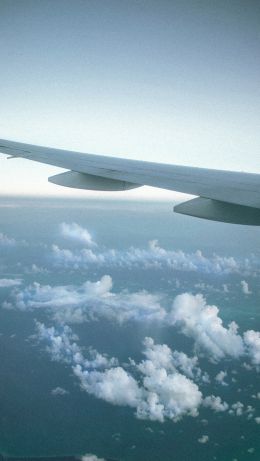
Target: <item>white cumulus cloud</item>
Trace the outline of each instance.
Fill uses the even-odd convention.
[[[85,245],[91,247],[96,246],[96,244],[93,240],[91,235],[87,229],[82,227],[76,223],[70,223],[70,224],[63,222],[60,226],[60,230],[63,237],[67,238]]]
[[[193,338],[197,347],[209,353],[212,359],[219,360],[226,356],[230,356],[236,358],[240,357],[244,352],[244,346],[242,338],[238,333],[238,327],[235,322],[231,322],[226,329],[219,315],[219,309],[213,305],[207,305],[205,298],[199,294],[194,296],[188,293],[184,293],[176,297],[173,303],[172,312],[172,322],[180,326],[184,334]]]
[[[112,404],[128,406],[134,408],[137,418],[154,420],[163,422],[166,418],[176,421],[186,415],[197,416],[199,407],[202,401],[202,395],[196,383],[178,371],[175,367],[172,351],[165,345],[156,345],[151,338],[147,338],[144,343],[144,354],[146,358],[138,364],[129,361],[134,370],[134,375],[118,364],[116,358],[109,358],[94,351],[90,351],[90,357],[86,359],[77,343],[77,339],[70,328],[66,325],[58,328],[52,327],[47,328],[44,324],[37,323],[37,337],[45,343],[46,350],[50,353],[52,359],[70,364],[75,375],[80,381],[82,389],[91,394]]]

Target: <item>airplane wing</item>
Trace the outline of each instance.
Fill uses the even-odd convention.
[[[197,198],[182,203],[174,207],[174,212],[211,220],[241,224],[260,225],[260,174],[217,170],[134,160],[70,151],[4,140],[0,140],[0,152],[8,155],[12,158],[19,157],[67,169],[70,171],[50,177],[48,181],[60,185],[75,188],[93,190],[127,190],[145,185],[179,192],[197,196]]]

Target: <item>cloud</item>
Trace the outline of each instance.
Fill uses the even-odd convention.
[[[57,387],[53,389],[52,388],[51,394],[54,396],[62,396],[68,394],[69,394],[69,392],[63,388],[61,387]]]
[[[75,222],[70,224],[63,222],[60,226],[61,235],[65,238],[70,239],[76,242],[78,242],[85,245],[86,246],[91,247],[96,246],[96,244],[93,240],[91,235],[87,229],[80,226],[76,223]]]
[[[78,365],[74,367],[74,372],[80,380],[83,389],[99,398],[116,405],[125,405],[135,408],[137,418],[163,422],[166,418],[176,421],[185,415],[197,416],[202,397],[197,385],[174,369],[170,370],[166,363],[160,365],[155,357],[153,361],[149,359],[135,365],[135,370],[141,372],[138,381],[128,372],[121,367],[110,368],[102,372],[83,370],[82,366]],[[146,347],[144,354],[149,356],[149,347]]]
[[[173,372],[177,370],[182,373],[186,376],[196,381],[207,381],[198,365],[198,356],[191,357],[187,356],[184,352],[180,352],[176,350],[172,351],[166,344],[155,344],[153,339],[149,337],[146,337],[143,342],[145,347],[144,353],[146,360],[141,362],[137,367],[142,373],[146,374],[146,368],[148,368],[147,372],[149,375],[151,367],[159,368],[162,367],[169,371]]]
[[[117,405],[124,405],[132,407],[137,407],[142,397],[142,392],[138,385],[137,381],[121,367],[110,368],[102,372],[96,371],[89,372],[88,370],[84,370],[81,365],[76,365],[73,369],[76,376],[80,379],[82,388],[89,393],[110,403]]]
[[[182,332],[187,336],[194,339],[196,347],[208,353],[213,360],[217,361],[227,356],[237,358],[244,354],[244,346],[242,338],[238,334],[238,327],[235,322],[231,322],[226,329],[224,326],[222,320],[219,316],[219,310],[216,306],[207,305],[204,297],[199,294],[194,296],[188,293],[184,293],[176,297],[173,303],[171,315],[172,323],[181,327]]]
[[[90,357],[86,359],[77,343],[77,339],[70,328],[66,325],[58,328],[52,327],[47,328],[44,324],[36,322],[38,340],[44,341],[47,352],[51,355],[52,360],[60,361],[71,365],[74,374],[80,381],[82,389],[94,396],[115,405],[131,406],[135,411],[137,418],[163,422],[165,419],[178,420],[185,415],[197,416],[199,407],[202,401],[202,395],[197,385],[193,381],[182,374],[175,368],[172,351],[165,345],[156,345],[151,338],[147,338],[144,343],[144,354],[146,358],[137,365],[133,360],[129,364],[133,369],[135,375],[139,375],[138,379],[128,371],[118,364],[117,359],[104,356],[95,351],[91,351]]]
[[[124,267],[128,268],[139,267],[145,269],[158,268],[162,269],[166,268],[177,271],[196,272],[221,275],[226,274],[248,274],[259,270],[259,265],[255,258],[242,260],[238,260],[233,257],[225,257],[214,254],[210,257],[207,257],[199,250],[193,253],[186,253],[180,250],[167,250],[159,246],[158,240],[150,240],[146,249],[131,247],[126,250],[120,250],[110,249],[101,251],[93,248],[71,250],[59,248],[56,244],[52,246],[52,254],[55,265],[64,267],[68,267],[76,269],[80,267],[87,267],[93,264],[100,266],[111,267]],[[90,235],[89,242],[88,246],[93,247],[93,241]]]
[[[243,338],[244,336],[245,348],[246,346],[248,356],[251,358],[252,363],[258,367],[260,364],[260,332],[252,330],[249,330],[244,333]]]
[[[204,406],[211,409],[216,412],[224,412],[228,410],[229,406],[225,401],[223,402],[219,396],[218,396],[211,395],[204,398],[203,403]]]
[[[36,321],[36,325],[37,335],[38,339],[42,341],[46,344],[46,351],[50,354],[53,361],[69,363],[80,363],[84,360],[80,349],[77,343],[76,344],[77,337],[72,331],[70,327],[66,325],[58,328],[56,328],[53,326],[48,328],[42,323]]]
[[[90,264],[103,264],[105,260],[103,256],[99,254],[95,254],[91,249],[84,249],[79,251],[81,252],[77,252],[67,249],[61,249],[56,245],[52,245],[52,254],[54,261],[56,265],[68,268],[74,268],[76,271],[80,267],[84,267]]]
[[[223,289],[224,293],[228,293],[229,291],[228,285],[226,284],[221,285],[223,286]]]
[[[18,292],[14,291],[11,295],[12,305],[21,310],[47,309],[58,322],[63,323],[80,323],[94,318],[103,317],[121,323],[132,320],[137,321],[152,321],[163,322],[167,315],[166,310],[160,305],[161,296],[143,291],[132,293],[125,291],[114,293],[112,291],[113,284],[112,279],[109,275],[106,275],[96,282],[87,281],[78,287],[72,286],[59,286],[41,285],[36,283]]]
[[[22,281],[21,279],[8,279],[2,278],[4,279],[0,279],[0,288],[4,288],[17,286],[21,285]]]
[[[41,274],[47,274],[48,272],[49,271],[45,268],[39,266],[35,264],[32,264],[31,268],[29,270],[28,268],[28,273]]]
[[[230,410],[229,411],[230,414],[235,414],[237,416],[241,416],[243,414],[244,408],[244,404],[239,401],[233,404],[232,405]]]
[[[0,232],[0,246],[14,246],[16,243],[15,239],[11,238]]]
[[[95,349],[90,348],[88,351],[89,359],[84,358],[80,348],[77,343],[78,337],[73,332],[71,328],[67,325],[46,327],[43,323],[36,321],[37,338],[45,343],[46,349],[53,361],[62,362],[75,365],[79,364],[89,369],[105,368],[110,367],[117,366],[118,362],[115,358],[108,359],[106,355],[98,353]]]
[[[227,377],[227,372],[223,371],[221,371],[215,376],[215,380],[220,384],[225,386],[226,385],[228,384],[225,382],[225,378]]]
[[[208,442],[209,440],[209,436],[207,435],[202,435],[198,440],[199,443],[204,444]]]
[[[197,416],[199,407],[202,401],[202,395],[197,385],[193,381],[182,374],[175,368],[174,359],[174,355],[167,345],[156,345],[151,338],[146,338],[144,342],[145,348],[143,352],[146,358],[135,367],[143,374],[143,385],[146,392],[146,398],[141,403],[137,409],[137,417],[145,419],[158,420],[162,422],[167,418],[177,421],[185,414],[192,416]]]
[[[23,311],[41,309],[47,310],[51,317],[60,324],[66,324],[81,323],[100,318],[105,318],[110,321],[121,323],[132,321],[139,322],[155,322],[162,326],[172,326],[180,329],[183,334],[193,339],[195,350],[208,356],[211,361],[217,362],[224,358],[231,357],[237,359],[243,356],[248,357],[254,366],[260,366],[260,332],[249,330],[242,336],[238,334],[238,326],[233,320],[226,328],[219,314],[219,310],[217,306],[207,304],[206,299],[200,294],[195,295],[184,293],[175,297],[171,309],[167,308],[168,300],[158,294],[154,294],[144,291],[130,293],[125,290],[118,292],[113,292],[113,281],[109,275],[105,275],[95,282],[88,281],[78,286],[69,285],[53,286],[35,283],[21,290],[15,289],[11,292],[9,301],[3,302],[3,307],[8,308],[14,307]],[[191,379],[197,379],[199,371],[194,374],[196,358],[190,359],[183,353],[175,351],[174,356],[175,364],[179,363],[179,369],[187,374],[188,367]],[[210,381],[205,373],[203,377],[204,382]]]
[[[212,360],[216,362],[226,357],[239,358],[246,355],[250,360],[252,364],[258,368],[260,364],[260,332],[252,330],[245,331],[242,337],[238,332],[238,325],[233,321],[229,324],[227,328],[223,325],[223,322],[219,315],[219,309],[213,305],[207,305],[205,298],[201,294],[193,295],[185,293],[176,297],[173,303],[171,318],[172,323],[180,327],[183,333],[187,336],[193,338],[196,348],[207,353]],[[223,372],[218,375],[218,382],[224,377]]]
[[[85,455],[81,457],[81,461],[105,461],[105,459],[103,458],[99,458],[95,455],[91,454],[85,454]]]
[[[244,294],[248,295],[252,293],[249,289],[249,287],[248,283],[244,280],[243,280],[239,283],[241,283],[241,287],[242,291]]]

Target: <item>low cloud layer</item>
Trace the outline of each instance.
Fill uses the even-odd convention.
[[[175,422],[185,416],[196,417],[201,409],[238,416],[245,415],[248,419],[253,418],[253,408],[240,402],[229,404],[220,396],[214,394],[217,385],[220,392],[236,380],[224,370],[226,363],[243,358],[245,369],[260,371],[260,332],[251,330],[240,333],[236,322],[224,323],[217,306],[208,304],[205,297],[200,294],[183,293],[172,299],[159,292],[114,290],[112,276],[105,275],[95,281],[87,280],[79,285],[54,285],[34,283],[28,286],[21,286],[21,279],[0,279],[0,288],[11,287],[10,296],[3,302],[3,307],[23,311],[42,311],[47,315],[52,327],[36,321],[36,336],[53,361],[67,363],[84,391],[111,404],[131,407],[137,418],[162,422],[170,420]],[[60,227],[61,236],[74,242],[73,249],[62,249],[53,245],[51,262],[55,265],[75,269],[82,267],[133,268],[170,268],[174,270],[212,274],[248,274],[252,269],[251,262],[216,256],[206,258],[200,251],[190,254],[181,251],[165,250],[154,240],[150,241],[147,249],[130,248],[125,251],[100,249],[88,231],[75,223],[69,224],[63,223]],[[101,319],[120,324],[130,322],[167,328],[173,335],[177,332],[186,336],[193,345],[191,356],[182,351],[173,350],[166,344],[158,344],[150,337],[145,338],[143,345],[143,359],[137,362],[131,359],[122,365],[116,357],[110,357],[92,348],[82,350],[79,344],[79,339],[71,329],[72,325]],[[44,280],[47,272],[33,265],[30,272]],[[60,386],[50,391],[53,396],[64,396],[68,392]],[[242,279],[239,291],[247,295],[251,293],[247,282]],[[209,371],[210,375],[202,370],[200,363],[204,363],[210,360]],[[208,442],[207,435],[202,435],[198,442],[203,443]],[[194,286],[199,290],[206,287],[203,281]],[[214,387],[214,392],[206,390],[211,382]],[[225,284],[223,291],[229,294],[229,286]],[[99,459],[92,455],[87,455],[91,461]]]
[[[178,329],[186,336],[193,339],[196,353],[205,353],[214,363],[229,357],[236,359],[243,357],[248,357],[253,365],[258,367],[260,360],[259,332],[252,330],[247,331],[241,336],[238,331],[238,326],[233,320],[228,326],[224,325],[217,306],[207,304],[206,300],[201,294],[195,295],[184,293],[175,297],[171,308],[167,307],[167,303],[161,295],[153,294],[143,291],[131,293],[124,291],[117,293],[113,292],[113,285],[112,278],[106,275],[96,282],[88,281],[79,286],[59,286],[41,285],[36,283],[22,290],[15,289],[11,292],[10,300],[2,305],[7,308],[17,308],[24,311],[28,310],[43,309],[47,310],[55,321],[64,324],[81,323],[102,317],[114,322],[121,323],[132,321],[139,322],[154,322],[162,326],[172,326]]]
[[[57,245],[53,245],[52,250],[52,255],[54,262],[57,266],[68,267],[75,270],[81,267],[87,267],[92,264],[107,267],[125,267],[129,268],[138,266],[144,269],[157,268],[162,268],[166,267],[173,270],[192,272],[195,271],[208,274],[246,274],[259,269],[259,265],[252,256],[252,262],[248,259],[242,260],[238,260],[233,257],[225,257],[214,254],[210,257],[207,257],[199,250],[193,253],[186,253],[180,250],[167,250],[161,247],[156,239],[148,242],[148,247],[143,249],[132,247],[126,250],[118,250],[114,249],[104,250],[100,250],[87,229],[81,227],[75,223],[70,224],[62,223],[60,227],[61,233],[63,237],[68,238],[84,245],[84,249],[62,249]]]

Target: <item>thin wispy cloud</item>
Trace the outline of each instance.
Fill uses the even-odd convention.
[[[0,288],[7,288],[21,285],[22,284],[22,280],[20,279],[15,279],[3,278],[1,279],[0,280]]]

